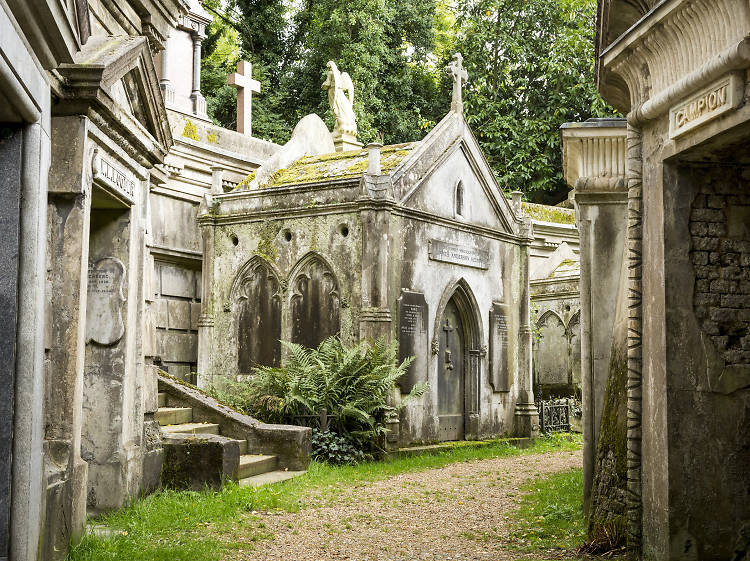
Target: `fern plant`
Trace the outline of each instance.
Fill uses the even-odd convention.
[[[247,383],[244,393],[254,414],[266,422],[293,423],[301,417],[318,415],[325,407],[333,430],[362,442],[364,446],[375,448],[387,432],[386,424],[387,416],[403,406],[406,400],[420,397],[426,389],[426,384],[418,385],[398,407],[389,404],[389,397],[398,379],[403,375],[413,359],[409,358],[398,364],[397,344],[386,344],[382,339],[372,342],[360,342],[350,346],[346,345],[337,337],[330,337],[322,342],[315,350],[293,343],[281,342],[288,350],[288,358],[282,367],[259,367],[254,370],[254,375]]]

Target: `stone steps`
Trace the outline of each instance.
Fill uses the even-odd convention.
[[[189,423],[193,422],[193,412],[192,408],[178,407],[159,407],[154,416],[155,420],[161,425],[177,425]]]
[[[240,482],[244,479],[264,473],[272,471],[276,469],[278,461],[276,455],[266,455],[242,454],[240,458],[238,473],[238,477]]]
[[[208,423],[192,422],[182,424],[162,426],[161,429],[163,433],[196,434],[206,434],[219,435],[219,424]]]
[[[276,455],[256,454],[248,454],[248,444],[246,440],[235,439],[239,444],[240,458],[237,477],[241,486],[258,486],[285,480],[305,472],[278,470],[278,459]],[[170,407],[168,394],[159,392],[158,397],[159,407],[153,418],[161,425],[162,432],[166,434],[187,434],[220,435],[220,425],[213,423],[204,423],[195,418],[193,409],[189,407]]]
[[[242,479],[239,482],[240,486],[249,486],[258,487],[263,485],[277,483],[283,481],[302,475],[307,472],[303,471],[276,470]]]

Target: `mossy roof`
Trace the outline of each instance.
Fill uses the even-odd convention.
[[[554,223],[575,225],[575,210],[561,207],[526,202],[522,202],[522,209],[526,215],[534,220]]]
[[[580,275],[580,261],[577,259],[565,259],[555,268],[549,276],[549,278],[559,278]]]
[[[266,184],[260,185],[260,188],[265,188],[312,183],[329,180],[337,180],[353,178],[360,176],[368,169],[368,149],[338,152],[314,156],[303,157],[291,164],[288,168],[284,168],[277,171]],[[384,175],[395,169],[418,143],[414,142],[401,144],[384,146],[381,150],[381,171]],[[251,181],[255,174],[252,174],[237,187],[240,189]]]

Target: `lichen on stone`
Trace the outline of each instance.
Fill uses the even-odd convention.
[[[196,125],[192,121],[188,119],[185,123],[184,129],[182,135],[187,138],[189,138],[196,141],[200,141],[200,137],[199,137]]]
[[[270,262],[275,262],[278,257],[278,249],[275,243],[275,239],[281,228],[280,225],[265,220],[258,228],[257,232],[258,238],[258,242],[255,253],[259,256]]]
[[[563,224],[575,225],[575,211],[572,209],[526,202],[522,202],[522,209],[525,214],[534,220]]]

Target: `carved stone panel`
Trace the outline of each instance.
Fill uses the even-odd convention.
[[[249,373],[254,366],[276,366],[280,365],[281,347],[280,343],[281,333],[281,306],[280,283],[273,271],[266,263],[259,261],[255,266],[245,273],[240,282],[237,299],[238,314],[237,318],[238,340],[238,369],[240,373]]]
[[[490,311],[489,324],[489,358],[490,382],[496,392],[505,392],[510,391],[512,383],[509,366],[508,353],[509,342],[508,335],[508,326],[506,309],[503,304],[494,303]]]
[[[125,276],[125,266],[120,260],[114,257],[105,257],[90,264],[88,274],[88,283],[86,317],[86,343],[93,341],[102,345],[111,345],[117,343],[124,334],[125,328],[122,313],[122,305],[125,300],[122,290]]]
[[[414,360],[404,376],[400,379],[399,384],[403,393],[409,393],[417,383],[426,381],[428,352],[428,332],[427,328],[428,316],[428,307],[423,294],[418,292],[402,291],[398,301],[399,325],[398,329],[399,353],[399,360],[402,361],[408,357],[413,356]]]
[[[327,337],[338,334],[340,327],[340,306],[337,280],[325,263],[318,259],[310,259],[300,270],[295,277],[291,285],[292,293],[290,309],[292,325],[292,341],[310,348],[315,348]]]

